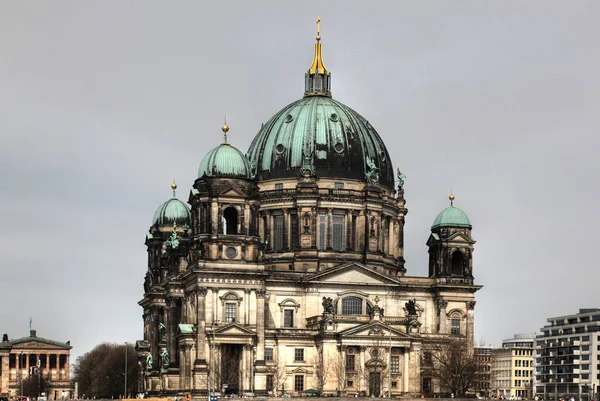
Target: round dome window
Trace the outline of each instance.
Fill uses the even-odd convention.
[[[283,154],[285,151],[285,146],[281,144],[279,144],[276,146],[276,150],[277,154]]]
[[[342,143],[341,142],[337,142],[334,146],[334,150],[338,153],[342,153],[344,149],[344,147]]]
[[[289,122],[293,121],[293,118],[289,113],[285,118],[285,122],[287,123],[291,123]]]
[[[380,159],[383,161],[387,160],[386,159],[386,155],[384,151],[381,151],[379,155]]]
[[[332,113],[330,116],[331,121],[337,122],[339,119],[338,115],[336,113]]]

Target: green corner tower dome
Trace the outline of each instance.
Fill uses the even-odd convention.
[[[394,177],[392,163],[384,143],[376,131],[367,120],[354,110],[332,98],[330,88],[331,72],[324,66],[321,51],[320,36],[317,36],[312,64],[305,76],[305,88],[304,97],[284,107],[262,126],[249,148],[247,156],[259,180],[292,178],[307,174],[318,177],[365,180],[384,185],[390,188],[394,188]]]
[[[173,193],[173,197],[162,204],[159,207],[154,214],[152,224],[165,225],[171,225],[175,224],[180,227],[185,225],[190,226],[192,218],[190,209],[186,204],[175,197],[175,191],[177,187],[174,181],[171,186]]]
[[[453,206],[454,195],[450,195],[451,205],[438,214],[432,226],[432,229],[440,227],[461,227],[472,228],[471,222],[465,212],[460,209]]]
[[[198,177],[209,176],[207,177],[239,178],[248,179],[252,179],[250,165],[244,154],[239,150],[233,146],[227,143],[227,134],[229,127],[225,123],[222,128],[224,134],[224,142],[207,153],[200,164],[198,172]]]

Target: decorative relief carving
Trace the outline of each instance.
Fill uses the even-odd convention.
[[[466,305],[467,309],[472,310],[474,310],[476,303],[476,301],[470,301],[466,303]]]

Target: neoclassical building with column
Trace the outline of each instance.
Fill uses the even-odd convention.
[[[0,388],[0,393],[8,394],[12,396],[21,394],[21,382],[38,374],[46,380],[48,389],[47,396],[49,400],[68,399],[72,397],[72,388],[70,376],[70,351],[72,347],[69,342],[60,342],[36,336],[36,330],[31,329],[28,337],[9,339],[7,334],[4,334],[0,347],[0,371],[1,375]]]
[[[443,390],[434,378],[426,376],[423,364],[429,363],[428,352],[441,342],[453,339],[473,344],[475,292],[482,287],[474,283],[472,225],[466,214],[454,205],[454,196],[450,196],[450,205],[436,216],[432,210],[431,234],[422,240],[429,250],[428,277],[407,276],[403,239],[407,213],[403,173],[394,170],[392,157],[401,158],[402,148],[390,154],[382,138],[368,120],[331,96],[332,75],[323,63],[321,37],[317,36],[312,64],[304,76],[304,96],[282,108],[262,125],[245,154],[228,142],[229,126],[222,126],[223,140],[200,160],[197,178],[189,188],[187,203],[176,198],[176,185],[172,184],[173,196],[156,210],[146,241],[148,261],[144,282],[143,311],[143,338],[136,343],[144,392],[150,395],[205,394],[210,393],[250,395],[311,393],[381,395],[432,394]]]

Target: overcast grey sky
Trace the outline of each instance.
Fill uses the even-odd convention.
[[[455,191],[455,202],[472,219],[476,244],[474,271],[476,282],[485,286],[477,295],[476,338],[492,345],[519,332],[537,332],[547,317],[575,313],[580,307],[600,307],[596,249],[599,243],[598,128],[600,121],[599,1],[447,1],[381,2],[219,1],[24,1],[0,2],[0,204],[1,332],[12,338],[28,335],[29,316],[40,336],[73,343],[75,357],[102,341],[131,342],[142,337],[142,310],[138,305],[147,264],[144,241],[154,210],[169,197],[172,177],[179,183],[178,196],[185,201],[203,155],[222,140],[219,128],[226,113],[230,127],[230,142],[245,151],[263,121],[303,94],[303,75],[311,63],[317,14],[321,16],[324,59],[332,74],[333,97],[358,111],[370,121],[386,143],[394,164],[407,175],[406,190],[408,213],[405,236],[408,276],[427,275],[427,236],[436,214],[447,206],[450,187]]]

